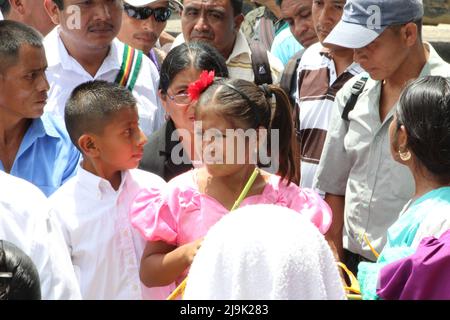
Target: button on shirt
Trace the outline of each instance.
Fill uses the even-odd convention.
[[[26,181],[0,171],[0,239],[6,240],[17,246],[29,256],[35,265],[39,274],[42,299],[51,300],[81,299],[80,291],[62,233],[56,220],[49,215],[50,209],[48,200],[39,189]]]
[[[412,196],[414,191],[414,180],[408,168],[394,161],[390,153],[389,132],[389,126],[396,108],[395,105],[382,123],[379,114],[379,105],[381,90],[381,82],[369,79],[354,108],[349,114],[349,122],[342,120],[341,115],[346,102],[350,98],[352,85],[362,76],[357,76],[348,81],[337,95],[333,109],[324,148],[315,179],[316,187],[325,192],[336,195],[345,195],[345,206],[343,240],[343,246],[350,251],[361,255],[370,260],[376,260],[370,249],[363,239],[364,232],[373,246],[378,252],[382,250],[386,241],[386,231],[397,219],[402,208]],[[419,77],[430,75],[439,75],[450,79],[450,66],[440,58],[431,45],[425,44],[430,52],[429,58],[422,70]]]
[[[11,169],[10,174],[24,179],[34,184],[48,197],[75,173],[80,157],[80,153],[73,145],[66,131],[62,120],[45,113],[42,117],[32,120],[31,124],[24,136]],[[2,163],[0,160],[0,170],[5,171]]]
[[[254,80],[254,76],[251,59],[251,51],[244,34],[240,30],[237,34],[235,44],[231,53],[226,62],[229,73],[229,78],[234,79],[241,79],[253,82]],[[281,61],[269,52],[267,52],[272,74],[273,83],[279,83],[284,67]],[[185,42],[182,32],[176,38],[172,45],[173,48]]]
[[[298,74],[298,86],[295,96],[300,112],[300,126],[301,148],[300,152],[301,156],[301,178],[300,187],[312,188],[314,176],[319,162],[327,132],[331,111],[334,106],[334,101],[336,94],[349,79],[364,71],[358,64],[354,62],[347,67],[338,77],[333,59],[329,55],[328,51],[318,42],[307,49],[303,55],[297,70]],[[322,193],[319,189],[315,191]]]
[[[153,174],[137,169],[123,172],[121,185],[116,192],[108,181],[85,170],[80,166],[76,176],[71,179],[50,198],[55,214],[60,222],[80,286],[83,299],[165,299],[170,293],[172,288],[166,287],[148,288],[141,284],[139,277],[140,260],[146,243],[137,230],[132,227],[129,221],[128,216],[130,206],[138,192],[144,189],[160,188],[165,185],[165,181]]]
[[[48,93],[48,102],[45,109],[53,114],[63,117],[64,113],[65,104],[74,88],[80,84],[88,81],[99,80],[114,82],[122,63],[124,44],[117,39],[112,40],[110,51],[97,72],[97,74],[93,77],[68,53],[59,34],[60,29],[57,27],[46,36],[44,43],[48,64],[48,68],[46,74],[50,85],[50,89]],[[157,88],[159,81],[159,73],[154,65],[147,56],[143,55],[141,67],[133,92],[134,97],[137,99],[139,116],[139,124],[144,133],[148,135],[157,130],[164,122],[164,113],[157,96]]]

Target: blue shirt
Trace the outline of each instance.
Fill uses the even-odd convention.
[[[427,193],[411,203],[399,218],[387,231],[387,241],[385,246],[379,256],[376,263],[361,262],[358,266],[358,273],[357,275],[361,288],[363,299],[378,299],[376,292],[378,284],[380,270],[386,265],[393,262],[408,256],[415,252],[415,248],[412,247],[413,241],[422,222],[427,216],[436,214],[440,212],[448,212],[450,209],[450,187],[441,187]]]
[[[288,28],[283,29],[280,33],[276,35],[273,41],[271,49],[271,53],[275,56],[282,61],[283,65],[286,65],[290,58],[299,51],[304,49],[302,45],[297,41],[291,32],[289,26]]]
[[[41,117],[33,120],[22,141],[10,172],[11,175],[22,178],[36,185],[48,197],[65,182],[69,178],[75,173],[80,158],[80,154],[71,141],[67,133],[64,125],[62,121],[48,114],[45,114]],[[2,163],[0,160],[0,170],[5,171]]]

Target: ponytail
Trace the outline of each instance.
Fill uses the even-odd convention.
[[[300,162],[298,146],[295,139],[294,128],[292,116],[292,108],[288,97],[284,91],[278,85],[264,85],[262,89],[266,95],[267,87],[275,97],[276,101],[276,106],[269,130],[275,129],[279,129],[279,170],[277,174],[288,181],[288,184],[292,182],[299,184],[300,180]],[[269,151],[271,141],[269,135]],[[268,102],[271,106],[271,100],[269,97]]]

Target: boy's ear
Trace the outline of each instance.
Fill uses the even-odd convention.
[[[99,155],[99,149],[98,149],[96,144],[95,137],[89,134],[84,134],[79,137],[78,141],[78,145],[84,155],[88,156],[92,158],[97,158]]]

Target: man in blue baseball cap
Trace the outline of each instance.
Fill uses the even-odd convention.
[[[333,222],[329,232],[326,236],[331,246],[335,248],[340,259],[355,273],[359,261],[376,259],[369,246],[363,239],[367,238],[379,253],[386,242],[386,231],[398,217],[401,210],[414,193],[414,181],[407,167],[392,159],[389,141],[389,126],[392,120],[400,94],[407,82],[426,75],[440,75],[450,79],[450,66],[442,60],[430,44],[422,42],[421,31],[422,27],[423,5],[421,0],[348,0],[340,21],[323,42],[325,46],[336,46],[354,49],[354,59],[366,72],[352,79],[338,92],[332,112],[328,133],[315,179],[315,186],[326,193],[325,199],[333,211]],[[392,152],[400,162],[398,154],[405,151],[398,146]],[[393,129],[392,136],[395,142],[396,133]],[[411,165],[407,160],[403,164]]]

